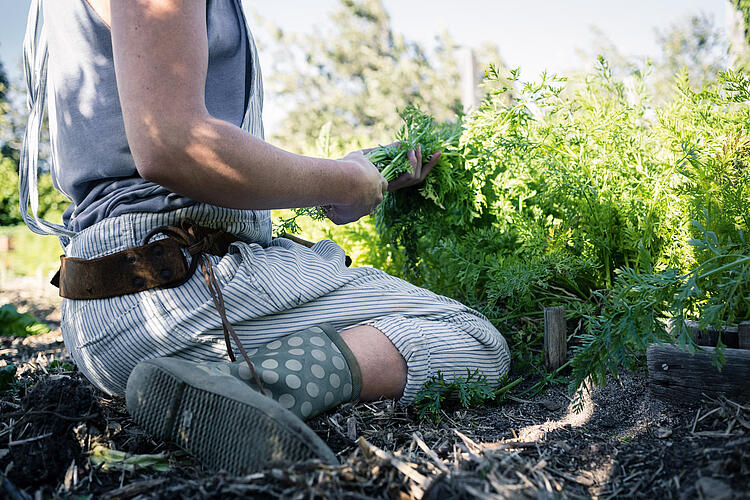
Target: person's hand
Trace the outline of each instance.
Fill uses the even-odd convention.
[[[423,182],[427,175],[437,163],[442,154],[442,151],[436,151],[430,158],[427,163],[423,164],[423,159],[421,151],[421,146],[418,145],[416,149],[407,151],[407,158],[412,167],[412,172],[408,172],[401,175],[395,179],[389,182],[387,190],[391,192],[401,189],[419,184]],[[366,154],[376,148],[362,150]],[[395,141],[391,146],[397,144]]]
[[[423,164],[423,160],[421,150],[421,146],[417,146],[417,150],[408,150],[407,157],[412,167],[412,172],[408,172],[401,175],[395,179],[389,182],[387,190],[392,192],[401,189],[419,184],[423,182],[427,175],[437,163],[442,154],[442,151],[436,151],[430,158],[427,163]]]
[[[323,206],[326,216],[333,222],[338,225],[346,224],[355,221],[372,212],[383,199],[383,194],[389,185],[377,169],[364,155],[363,151],[354,151],[338,161],[347,162],[347,167],[352,170],[357,181],[354,190],[351,194],[350,198],[353,202],[327,205]]]

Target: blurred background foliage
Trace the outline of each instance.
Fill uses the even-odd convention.
[[[743,21],[744,27],[743,31],[746,42],[750,45],[750,0],[733,0],[735,8],[736,6],[737,12]]]
[[[20,153],[25,124],[25,98],[18,85],[10,82],[2,62],[0,60],[0,240],[0,248],[10,245],[9,249],[0,252],[0,283],[9,276],[46,276],[59,265],[59,256],[62,252],[56,238],[43,237],[30,232],[23,223],[19,207],[18,176]],[[46,161],[49,157],[48,130],[45,124],[42,137],[44,145],[39,153],[43,164],[40,169],[38,186],[39,192],[39,213],[41,217],[59,224],[62,220],[62,214],[68,205],[68,200],[54,188]]]
[[[381,0],[343,0],[331,17],[333,31],[311,34],[287,33],[263,20],[261,14],[255,14],[261,33],[263,57],[273,62],[273,73],[265,79],[267,92],[281,97],[288,107],[286,116],[270,140],[293,151],[317,154],[316,141],[324,125],[330,124],[331,150],[338,152],[390,142],[394,133],[401,125],[397,111],[411,104],[419,107],[442,121],[461,113],[461,85],[459,71],[461,64],[462,50],[446,31],[436,34],[434,49],[429,49],[393,30],[390,18]],[[479,78],[490,62],[504,70],[497,46],[488,44],[475,50]]]

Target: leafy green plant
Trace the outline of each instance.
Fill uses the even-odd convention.
[[[22,221],[19,206],[18,181],[17,164],[10,158],[0,156],[0,226],[16,224]]]
[[[20,313],[13,304],[7,304],[0,307],[0,334],[4,335],[25,336],[36,335],[49,332],[49,328],[45,324],[38,322],[34,316],[28,313]]]
[[[467,368],[466,377],[456,376],[448,382],[441,372],[431,378],[418,393],[415,400],[415,404],[420,418],[427,418],[435,422],[439,421],[441,411],[449,401],[453,401],[466,408],[482,405],[490,400],[501,400],[514,387],[521,382],[521,378],[509,383],[507,375],[501,380],[499,389],[494,389],[487,379],[478,369],[472,372]]]
[[[75,366],[71,363],[58,360],[53,360],[48,366],[48,370],[53,371],[51,370],[62,372],[70,372],[75,370]]]
[[[421,147],[422,156],[426,159],[439,150],[443,153],[428,181],[420,190],[425,199],[432,199],[433,203],[440,205],[439,195],[433,188],[438,183],[436,179],[450,164],[449,158],[455,158],[459,156],[455,150],[461,134],[461,123],[437,123],[433,117],[412,106],[408,106],[399,114],[404,122],[398,133],[393,144],[378,147],[367,153],[367,157],[389,182],[403,174],[409,172],[412,168],[407,157],[407,151]],[[325,211],[319,207],[306,207],[292,210],[293,216],[281,218],[276,225],[277,234],[290,233],[298,233],[301,229],[297,220],[306,216],[314,220],[325,220]],[[321,130],[321,135],[318,140],[319,154],[328,157],[331,153],[327,136],[331,131],[327,123]],[[393,193],[386,193],[383,204],[378,207],[378,212],[388,210],[393,214],[397,209],[394,205],[394,199],[401,199],[400,195]],[[389,228],[394,225],[393,215],[384,216],[390,223]],[[407,196],[403,198],[411,200],[412,196]]]
[[[24,225],[0,227],[0,235],[12,237],[13,249],[2,255],[3,264],[11,275],[24,276],[47,276],[60,266],[60,256],[62,252],[59,241],[55,238],[36,234],[32,232]]]
[[[392,144],[376,148],[365,155],[378,169],[386,180],[390,182],[405,173],[411,172],[412,168],[407,156],[408,151],[420,148],[423,158],[428,159],[436,152],[446,150],[445,154],[451,155],[458,143],[462,131],[460,122],[452,123],[436,123],[433,117],[414,106],[408,106],[399,114],[404,123],[396,136],[396,141]]]
[[[9,226],[23,223],[20,212],[18,189],[18,163],[11,158],[0,155],[0,226]],[[62,219],[62,214],[70,202],[54,188],[50,173],[40,173],[38,185],[39,195],[39,217],[59,223]]]
[[[413,107],[408,107],[400,113],[405,123],[398,135],[396,144],[376,149],[367,155],[389,181],[411,169],[405,152],[420,146],[424,160],[439,150],[443,153],[423,184],[393,192],[386,193],[375,214],[375,224],[382,242],[402,249],[403,255],[402,275],[416,280],[420,270],[420,263],[427,241],[434,236],[434,229],[439,222],[443,229],[458,230],[472,218],[474,213],[473,206],[474,197],[470,175],[464,165],[464,159],[459,147],[462,128],[460,121],[439,123],[428,115]]]
[[[287,234],[296,234],[301,233],[303,229],[299,223],[306,220],[314,222],[325,220],[325,214],[321,207],[304,207],[287,211],[292,213],[280,215],[274,223],[274,230],[277,236],[281,237]]]
[[[692,317],[712,326],[750,319],[746,235],[750,221],[750,105],[750,76],[739,71],[719,74],[715,84],[694,91],[685,73],[676,76],[671,97],[654,105],[649,91],[647,66],[622,80],[601,57],[595,71],[570,81],[544,73],[538,82],[522,83],[518,69],[505,79],[493,67],[486,72],[490,89],[481,105],[469,115],[443,124],[411,107],[403,113],[404,127],[394,138],[414,144],[423,141],[438,145],[445,153],[423,185],[388,194],[374,217],[379,240],[372,238],[371,226],[362,236],[366,246],[388,249],[390,270],[419,285],[458,300],[483,313],[508,337],[516,366],[540,374],[543,307],[565,305],[569,318],[579,323],[573,338],[574,356],[568,365],[574,388],[586,381],[599,384],[623,366],[637,366],[649,342],[674,340],[692,350],[691,341],[680,334],[680,322]],[[372,152],[372,160],[395,175],[404,165],[404,150],[396,144]],[[438,380],[424,406],[434,408],[442,403]],[[545,375],[543,383],[559,379],[563,372]]]
[[[109,470],[134,471],[140,469],[151,469],[157,472],[168,472],[170,468],[168,456],[164,453],[154,454],[133,454],[118,450],[109,448],[98,443],[90,452],[89,460],[92,465],[100,467],[104,470]]]
[[[725,324],[733,324],[747,319],[750,303],[750,249],[740,232],[741,241],[719,244],[715,233],[704,228],[698,221],[695,225],[704,229],[703,238],[691,240],[698,250],[712,252],[713,256],[705,260],[689,272],[680,275],[676,268],[653,274],[639,273],[631,269],[623,269],[612,290],[595,294],[602,304],[600,313],[588,317],[587,332],[580,337],[580,345],[575,347],[572,365],[571,389],[580,390],[589,384],[600,385],[605,383],[607,374],[617,375],[619,366],[636,367],[647,347],[654,342],[675,343],[692,353],[697,348],[685,325],[686,319],[697,319],[701,328],[713,327],[720,332]],[[723,345],[720,333],[714,362],[719,369],[723,362]]]
[[[684,217],[675,189],[664,189],[675,175],[675,165],[668,162],[664,145],[649,130],[647,98],[640,82],[635,100],[612,74],[605,60],[601,60],[598,73],[589,76],[576,89],[566,90],[564,79],[544,74],[540,83],[521,83],[517,70],[509,78],[519,89],[514,100],[507,97],[510,88],[499,86],[490,91],[482,106],[464,119],[459,144],[449,148],[450,156],[429,175],[424,186],[388,195],[375,218],[382,239],[403,249],[406,265],[401,274],[438,292],[453,296],[482,310],[504,301],[500,308],[523,315],[539,313],[541,302],[563,303],[584,301],[593,290],[610,287],[615,270],[626,265],[644,270],[690,258],[686,242],[677,236],[688,234],[687,223],[674,223]],[[487,80],[492,83],[502,78],[490,67]],[[508,318],[498,310],[493,319]]]
[[[586,316],[587,328],[574,352],[571,388],[579,389],[590,383],[603,384],[608,374],[616,375],[620,366],[636,366],[650,342],[675,343],[692,353],[697,348],[684,325],[687,319],[697,319],[701,328],[712,327],[720,332],[725,325],[750,319],[750,245],[745,235],[750,223],[750,136],[744,129],[750,121],[748,106],[735,106],[750,101],[750,78],[740,73],[728,72],[720,75],[717,85],[695,93],[682,81],[682,97],[668,115],[664,113],[660,118],[660,123],[681,153],[678,170],[683,178],[678,189],[687,206],[686,212],[695,216],[689,227],[693,237],[688,239],[693,258],[658,272],[645,272],[630,268],[621,269],[612,289],[595,293],[600,311]],[[723,345],[720,335],[715,360],[717,368],[723,363]]]

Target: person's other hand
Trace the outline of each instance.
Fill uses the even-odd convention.
[[[421,146],[417,146],[417,150],[408,150],[407,157],[412,167],[412,172],[405,173],[388,183],[388,191],[392,192],[401,189],[419,184],[423,182],[427,175],[437,163],[442,154],[442,151],[436,151],[424,165],[421,150]]]
[[[435,151],[427,162],[423,166],[422,161],[422,147],[417,145],[417,149],[411,149],[405,153],[411,165],[413,171],[403,173],[388,183],[388,191],[397,191],[406,187],[414,186],[422,183],[443,154],[443,151]]]
[[[355,221],[372,212],[383,199],[383,194],[389,185],[377,169],[364,155],[363,151],[354,151],[338,161],[347,162],[347,167],[355,171],[355,176],[358,180],[350,197],[353,202],[327,205],[323,206],[326,216],[333,222],[338,225],[346,224]]]

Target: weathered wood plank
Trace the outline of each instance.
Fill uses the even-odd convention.
[[[567,332],[564,306],[544,308],[544,355],[545,363],[548,369],[555,370],[565,363],[567,356]]]
[[[750,349],[750,321],[744,321],[739,324],[738,333],[738,347],[741,349]]]
[[[730,398],[750,401],[750,350],[726,348],[724,352],[726,360],[720,373],[713,365],[714,353],[715,349],[711,347],[704,347],[693,356],[674,346],[652,344],[647,351],[647,361],[651,394],[657,398],[677,403],[688,403],[699,402],[703,393],[712,396],[723,394]]]
[[[698,345],[716,347],[718,342],[719,334],[718,330],[713,328],[699,329],[697,321],[687,320],[685,324],[691,336]],[[738,326],[727,326],[723,328],[721,338],[723,343],[726,347],[735,348],[740,348],[738,340]]]

